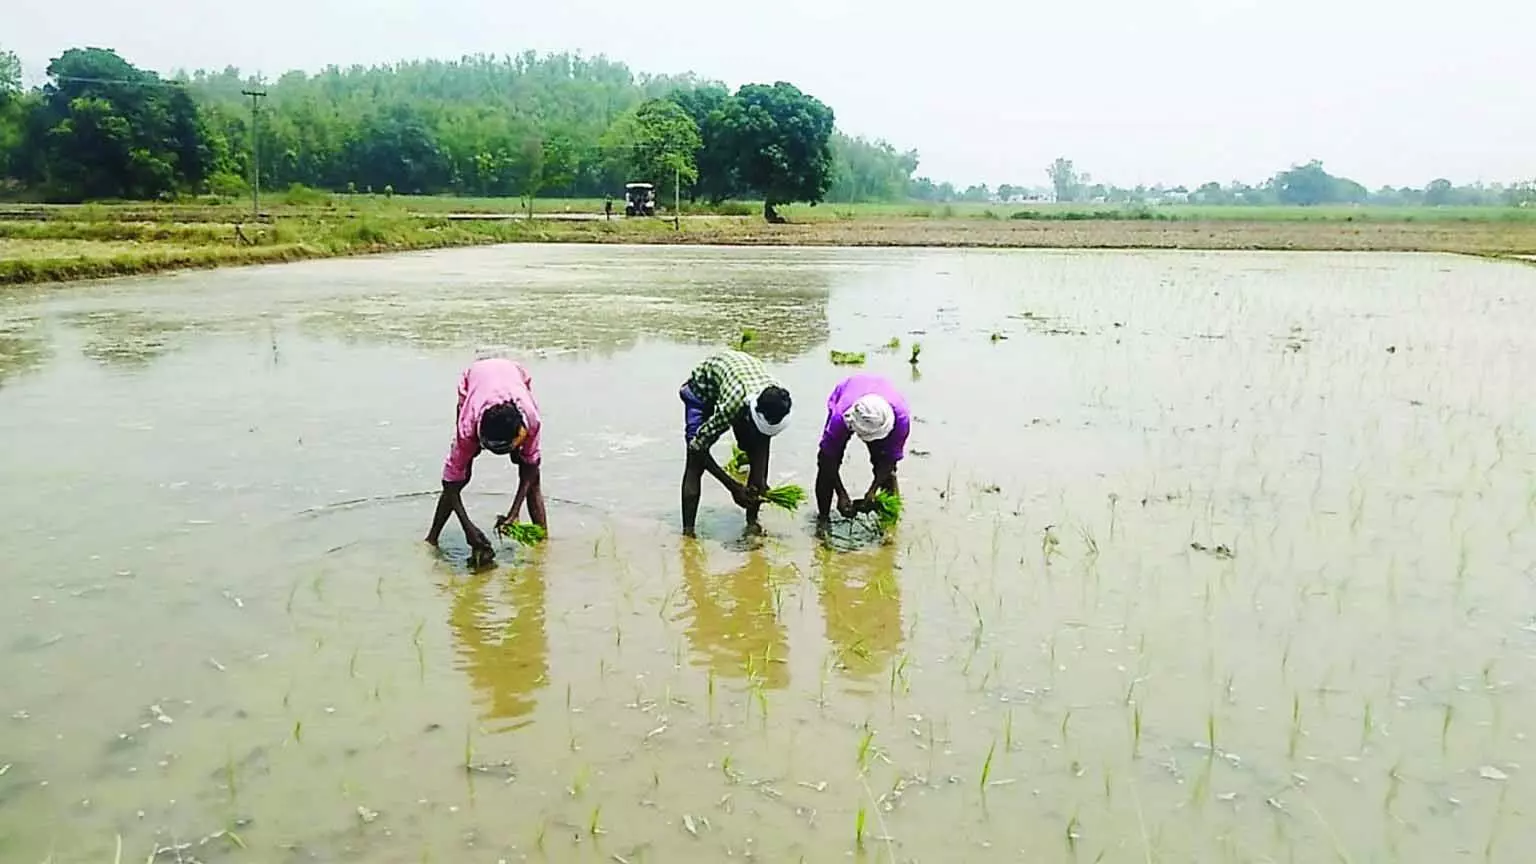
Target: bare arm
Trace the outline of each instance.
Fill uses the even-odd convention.
[[[895,462],[882,460],[874,463],[872,482],[864,497],[868,501],[873,501],[876,492],[883,489],[889,490],[894,487]]]
[[[706,472],[718,481],[736,498],[745,493],[746,487],[722,468],[707,449],[693,451],[695,456],[703,466]]]
[[[541,466],[535,465],[519,464],[519,484],[510,509],[502,519],[498,521],[498,525],[515,522],[520,518],[523,505],[527,501],[531,521],[547,531],[547,516],[541,482]]]
[[[462,490],[468,485],[468,481],[453,482],[444,481],[426,542],[437,546],[441,532],[451,514],[457,517],[469,543],[474,548],[490,548],[490,543],[483,533],[470,519],[465,509],[462,499]]]

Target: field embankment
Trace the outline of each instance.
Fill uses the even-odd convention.
[[[1415,209],[1179,207],[1127,209],[1061,206],[905,205],[832,205],[786,208],[791,224],[770,225],[755,216],[738,215],[748,204],[685,214],[677,231],[667,219],[603,219],[597,201],[538,201],[531,220],[515,201],[493,199],[316,197],[301,202],[277,201],[256,220],[244,205],[127,203],[72,206],[19,205],[0,208],[0,284],[66,281],[198,268],[270,263],[315,258],[514,242],[1024,248],[1091,248],[1333,251],[1424,251],[1512,257],[1536,255],[1536,212],[1506,208]]]

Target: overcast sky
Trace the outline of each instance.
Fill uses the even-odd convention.
[[[1099,180],[1125,185],[1262,179],[1293,163],[1318,157],[1329,170],[1367,184],[1422,185],[1431,179],[1503,181],[1536,178],[1536,3],[1531,0],[1024,0],[546,0],[273,0],[235,5],[204,0],[0,0],[0,46],[19,52],[33,80],[63,48],[86,45],[117,48],[129,61],[159,71],[232,65],[274,76],[290,69],[533,50],[605,54],[646,72],[693,71],[731,84],[788,80],[834,107],[840,128],[921,152],[919,173],[957,183],[1045,184],[1044,165],[1063,154]]]

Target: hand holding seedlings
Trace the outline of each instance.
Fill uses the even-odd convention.
[[[497,530],[500,535],[522,546],[532,546],[547,539],[547,531],[537,524],[508,521],[504,519],[498,519]]]

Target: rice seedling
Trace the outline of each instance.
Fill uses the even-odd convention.
[[[1013,712],[1011,708],[1006,713],[1005,718],[1004,735],[1005,753],[1013,752]]]
[[[757,340],[757,331],[752,328],[743,328],[740,333],[737,344],[740,350],[744,350],[752,343]]]
[[[1217,729],[1216,716],[1213,706],[1208,711],[1206,728],[1207,730],[1208,758],[1214,758],[1217,751],[1216,738],[1217,740]]]
[[[894,527],[899,521],[902,510],[902,498],[897,494],[881,489],[874,493],[873,502],[875,508],[873,512],[880,530],[887,531]]]
[[[762,502],[791,512],[797,511],[803,504],[808,497],[804,487],[794,484],[788,484],[771,488],[763,492],[760,497]]]
[[[1441,729],[1441,741],[1442,755],[1447,751],[1448,735],[1453,721],[1454,711],[1454,706],[1448,703],[1444,706]]]
[[[1294,760],[1296,753],[1301,731],[1300,720],[1300,709],[1299,694],[1293,694],[1293,706],[1288,745],[1288,757]]]
[[[302,728],[302,720],[296,720],[292,732],[292,739],[297,743],[302,744],[303,739]]]
[[[864,848],[864,838],[866,818],[866,810],[864,804],[861,803],[856,813],[855,826],[855,847],[861,850]]]
[[[888,350],[895,351],[900,349],[901,345],[900,337],[894,336],[883,346]]]
[[[504,522],[499,527],[499,534],[519,545],[526,546],[532,546],[547,539],[547,530],[537,524],[517,522]]]
[[[745,482],[750,466],[750,456],[733,443],[731,458],[724,464],[724,470],[741,482]]]
[[[567,789],[568,794],[573,798],[580,798],[584,793],[587,787],[589,776],[589,767],[583,763],[577,771]]]
[[[873,750],[872,743],[875,732],[866,724],[864,733],[860,740],[856,755],[856,762],[860,774],[867,773],[869,761]]]
[[[921,343],[916,343],[912,343],[909,360],[909,364],[915,367],[918,365],[921,352]]]
[[[1142,735],[1142,706],[1138,703],[1133,710],[1132,727],[1133,725],[1133,739],[1132,758],[1135,759],[1139,758],[1139,747]]]
[[[1359,746],[1362,753],[1368,745],[1374,727],[1373,716],[1373,707],[1371,702],[1367,700],[1364,705],[1364,709],[1362,717],[1361,737]]]
[[[238,797],[236,775],[235,767],[231,748],[226,747],[226,763],[224,767],[224,771],[231,804],[237,803]]]
[[[830,360],[834,365],[845,366],[857,366],[864,365],[866,358],[866,354],[862,352],[840,351],[835,349],[830,351]]]
[[[463,766],[466,772],[472,771],[474,750],[473,747],[473,726],[467,726],[465,733]]]
[[[978,789],[979,788],[984,795],[990,775],[996,746],[996,740],[994,739],[989,749],[980,773]]]
[[[595,806],[590,815],[588,825],[588,830],[589,836],[596,837],[601,831],[600,823],[601,803]]]

